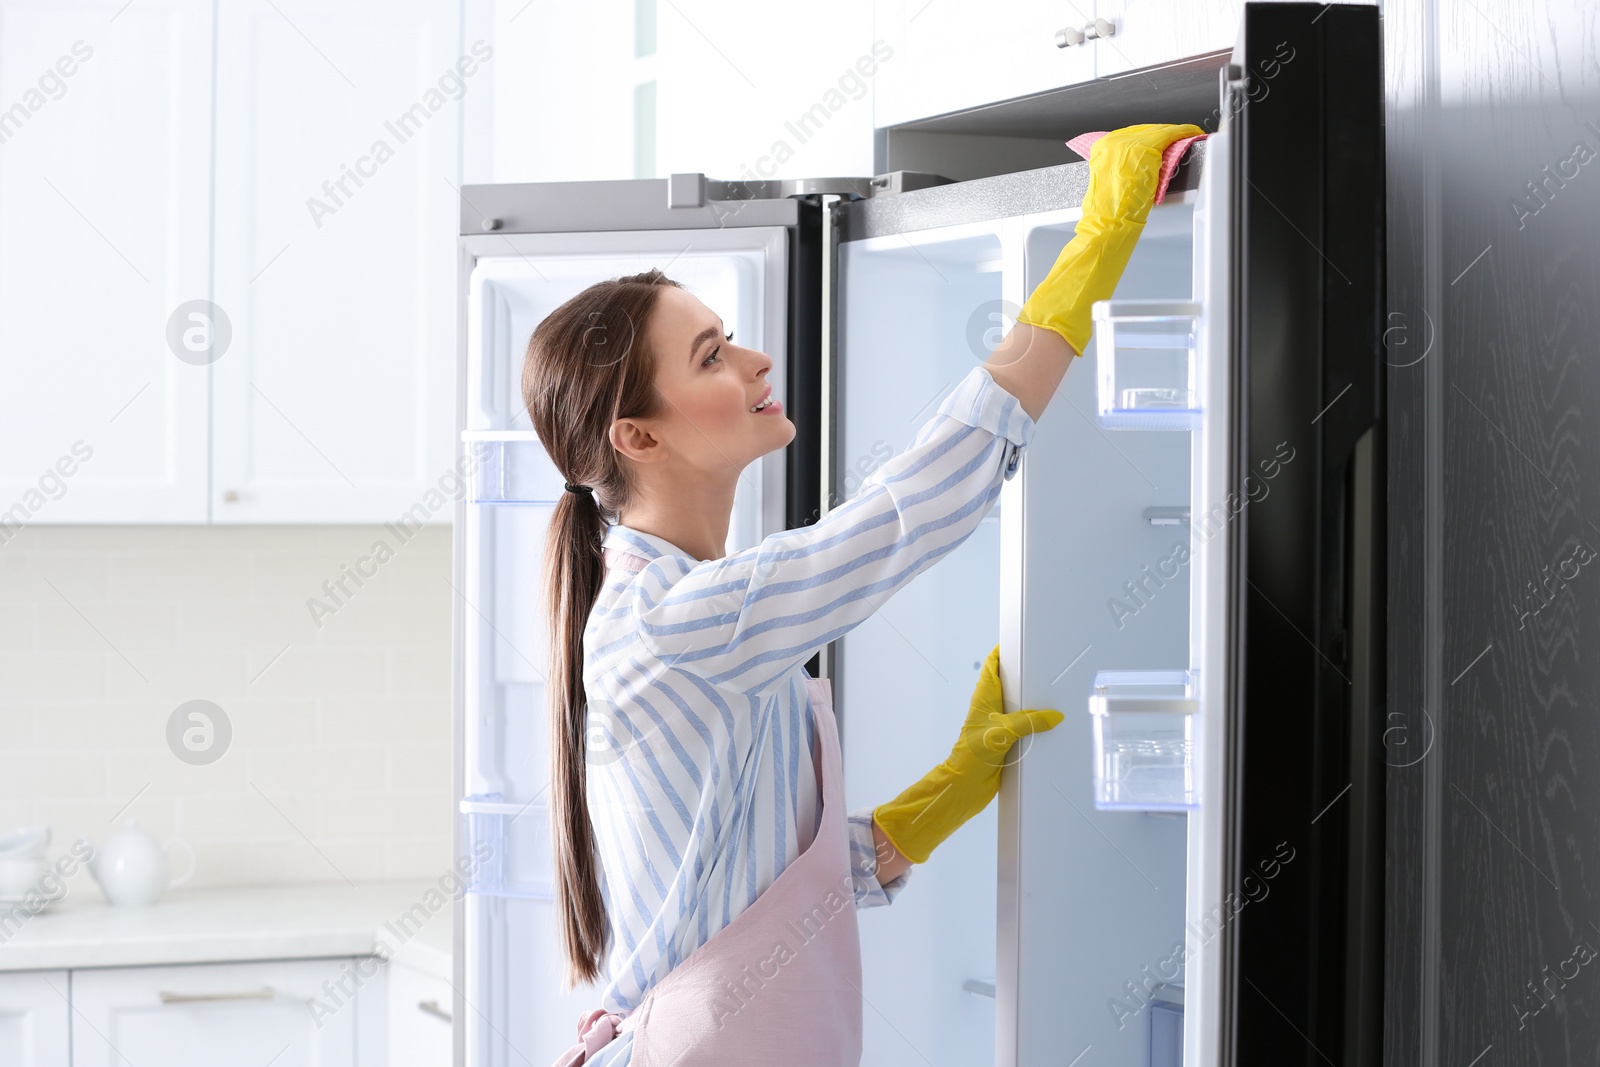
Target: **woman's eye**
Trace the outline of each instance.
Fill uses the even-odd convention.
[[[717,359],[721,346],[716,346],[711,351],[707,358],[703,361],[702,366],[709,364],[713,359]],[[733,337],[733,333],[729,332],[724,339],[731,343]]]

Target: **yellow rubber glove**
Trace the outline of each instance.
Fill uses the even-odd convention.
[[[874,808],[873,817],[884,835],[899,852],[918,864],[926,861],[931,852],[965,822],[981,812],[999,792],[1001,768],[1013,744],[1023,736],[1052,728],[1064,718],[1060,711],[1027,709],[1005,714],[999,675],[999,649],[996,645],[983,666],[961,734],[949,757],[893,800]]]
[[[1154,202],[1163,151],[1173,141],[1205,132],[1194,125],[1143,124],[1112,131],[1096,141],[1090,151],[1090,181],[1074,236],[1063,249],[1051,269],[1024,304],[1016,321],[1054,330],[1081,356],[1092,332],[1092,303],[1110,298],[1126,266]]]

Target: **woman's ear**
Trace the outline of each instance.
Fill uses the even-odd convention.
[[[625,457],[637,463],[651,463],[663,458],[666,451],[664,443],[640,420],[629,418],[615,420],[610,428],[609,437],[612,446]]]

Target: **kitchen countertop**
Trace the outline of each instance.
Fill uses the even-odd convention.
[[[452,897],[427,881],[394,881],[353,887],[344,883],[174,890],[147,908],[120,908],[107,905],[93,886],[74,885],[68,897],[32,916],[0,903],[0,972],[35,970],[372,955],[382,946],[391,960],[436,977],[451,979]]]

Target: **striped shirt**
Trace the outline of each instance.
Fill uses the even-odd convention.
[[[752,904],[814,838],[821,820],[811,745],[815,736],[802,665],[818,650],[864,621],[895,592],[962,543],[988,514],[1033,432],[1033,419],[980,365],[961,379],[907,449],[883,463],[852,497],[815,524],[769,536],[756,546],[718,559],[699,561],[662,538],[619,524],[609,527],[603,544],[649,561],[641,571],[612,567],[584,630],[584,682],[587,694],[587,801],[596,832],[609,933],[603,1008],[631,1012],[655,983]],[[882,887],[876,881],[870,806],[848,813],[856,908],[890,904],[912,874],[909,869]],[[622,1034],[590,1063],[617,1067],[630,1061],[631,1034]]]

